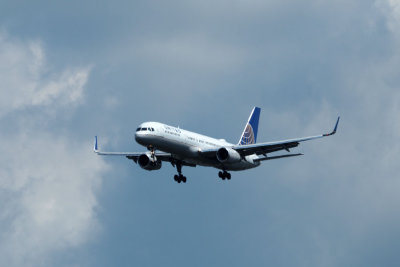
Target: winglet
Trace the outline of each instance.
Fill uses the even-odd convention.
[[[95,136],[94,151],[95,152],[97,153],[98,151],[98,147],[97,136]]]
[[[322,135],[324,136],[328,136],[333,135],[336,133],[338,125],[340,119],[340,115],[337,120],[334,128],[332,132],[327,134]]]

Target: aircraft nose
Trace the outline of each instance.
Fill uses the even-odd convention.
[[[143,135],[144,134],[140,132],[136,132],[135,134],[135,138],[136,142],[138,142],[142,139]]]

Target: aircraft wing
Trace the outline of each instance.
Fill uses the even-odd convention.
[[[143,152],[107,152],[99,151],[98,148],[97,136],[95,136],[94,151],[95,153],[99,155],[118,156],[124,156],[129,159],[133,160],[136,164],[137,163],[139,156],[148,152],[149,151]],[[156,151],[154,155],[158,159],[162,161],[169,162],[173,165],[175,165],[177,161],[178,160],[174,158],[172,154],[163,152]],[[181,160],[182,165],[187,166],[194,167],[197,165],[188,162],[182,161]]]
[[[290,151],[289,149],[293,148],[298,146],[300,142],[321,138],[329,136],[334,135],[336,132],[340,117],[338,117],[334,129],[331,133],[299,138],[285,140],[269,142],[252,144],[248,145],[238,145],[231,147],[243,156],[255,154],[260,155],[265,155],[272,152],[283,150]]]
[[[252,154],[260,155],[264,155],[265,158],[258,159],[259,161],[292,156],[299,156],[303,154],[291,154],[282,156],[268,157],[267,156],[268,153],[277,152],[275,151],[285,150],[289,152],[291,148],[297,147],[300,143],[306,141],[325,137],[330,136],[336,133],[336,132],[340,117],[338,117],[334,129],[331,133],[299,138],[283,140],[270,142],[260,143],[245,145],[236,145],[230,148],[236,150],[241,156],[254,155]],[[205,157],[211,158],[215,158],[218,148],[214,149],[208,149],[201,152]]]

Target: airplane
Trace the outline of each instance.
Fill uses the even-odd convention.
[[[258,167],[262,161],[304,155],[301,153],[274,155],[268,155],[271,153],[283,150],[290,152],[290,149],[298,146],[301,142],[330,136],[336,133],[340,117],[338,117],[335,125],[333,131],[327,134],[277,141],[260,143],[256,143],[257,137],[259,120],[261,109],[258,107],[254,107],[246,124],[238,143],[236,144],[229,143],[223,139],[217,139],[161,123],[157,122],[145,122],[139,125],[136,130],[135,137],[136,142],[144,146],[149,150],[145,152],[99,152],[97,138],[95,135],[94,152],[99,155],[105,155],[124,156],[136,163],[142,168],[149,171],[161,169],[163,161],[171,163],[173,167],[176,167],[178,174],[174,175],[174,180],[179,183],[186,183],[187,179],[182,173],[182,166],[196,167],[197,165],[217,168],[221,170],[217,175],[223,180],[231,180],[231,174],[227,171],[239,171]]]

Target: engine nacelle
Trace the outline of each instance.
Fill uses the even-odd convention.
[[[218,160],[222,163],[231,163],[238,162],[241,160],[241,156],[240,155],[236,150],[229,148],[221,147],[223,148],[218,149],[216,153],[216,156]]]
[[[140,167],[146,170],[157,170],[161,168],[162,164],[163,163],[154,156],[153,158],[150,153],[146,153],[140,155],[137,161]]]

